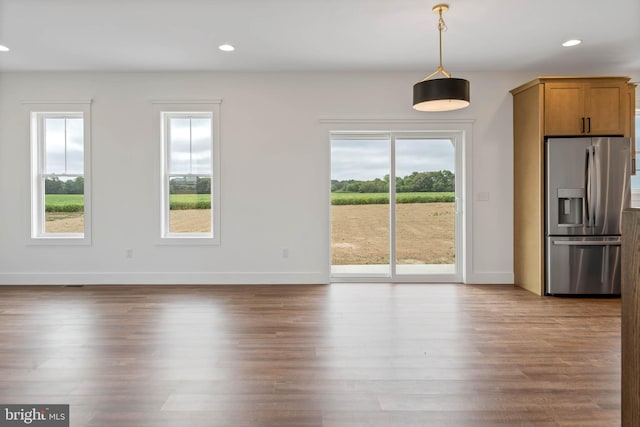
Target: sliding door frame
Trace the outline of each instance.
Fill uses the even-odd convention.
[[[455,202],[456,273],[452,275],[397,275],[395,263],[396,248],[395,223],[395,208],[396,192],[395,185],[390,185],[390,276],[331,276],[331,256],[328,257],[328,269],[331,282],[466,282],[472,265],[472,179],[471,161],[472,155],[472,120],[458,120],[374,119],[337,119],[327,118],[320,121],[328,135],[329,148],[328,165],[329,176],[331,172],[331,162],[330,149],[332,136],[342,134],[389,134],[393,140],[391,144],[391,173],[395,177],[395,139],[453,139],[456,155],[455,175],[457,195]],[[331,230],[331,204],[328,202],[328,230]],[[327,254],[331,254],[331,238],[328,238]]]
[[[463,256],[461,234],[463,226],[463,218],[460,200],[462,199],[463,181],[461,177],[462,165],[462,154],[459,150],[461,135],[456,132],[429,132],[402,131],[391,133],[391,169],[394,179],[395,177],[397,140],[449,140],[453,144],[455,156],[454,160],[455,178],[454,223],[455,272],[451,274],[397,274],[396,210],[397,206],[396,199],[396,185],[390,185],[390,238],[391,250],[390,254],[391,278],[394,281],[424,282],[425,280],[443,282],[460,282],[462,276],[461,272]]]

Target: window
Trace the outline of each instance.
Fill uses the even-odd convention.
[[[88,126],[89,104],[83,105],[68,105],[69,109],[62,105],[43,111],[31,111],[31,238],[35,240],[60,242],[65,241],[88,242],[90,235],[90,200],[87,169],[89,156],[89,131]]]
[[[207,111],[200,110],[161,111],[160,115],[162,124],[162,175],[161,194],[162,206],[161,235],[163,239],[182,239],[186,238],[207,239],[214,243],[219,243],[219,207],[218,172],[219,168],[217,110],[212,108]]]

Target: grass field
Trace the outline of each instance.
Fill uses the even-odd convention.
[[[45,195],[45,212],[84,212],[84,195],[53,194]],[[387,193],[337,193],[335,192],[331,194],[331,201],[332,205],[354,205],[385,204],[389,204],[389,197]],[[170,210],[211,209],[211,196],[208,194],[174,194],[170,196]],[[412,192],[410,193],[398,193],[396,196],[397,203],[421,203],[454,202],[454,192]]]
[[[174,194],[170,196],[170,210],[205,209],[210,209],[211,205],[211,198],[210,194]]]
[[[45,212],[83,212],[84,208],[84,195],[80,194],[49,194],[45,196]]]
[[[388,193],[353,193],[331,192],[331,201],[332,205],[350,205],[385,204],[389,204],[389,197]],[[446,202],[453,202],[455,197],[453,192],[410,192],[406,193],[396,193],[396,203],[423,203]]]
[[[84,212],[84,195],[54,194],[49,194],[45,196],[45,212]],[[211,203],[211,198],[209,194],[176,194],[170,196],[170,210],[210,209]]]

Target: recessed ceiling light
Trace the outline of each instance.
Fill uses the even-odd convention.
[[[227,44],[223,44],[218,47],[220,51],[230,52],[235,50],[234,46]]]
[[[579,45],[582,41],[578,39],[570,39],[572,40],[568,40],[561,44],[565,47],[570,47],[574,46]]]
[[[10,50],[9,48],[3,45],[0,45],[0,51],[5,52]]]

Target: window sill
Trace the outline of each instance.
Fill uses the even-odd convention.
[[[55,246],[91,246],[91,239],[85,236],[79,237],[71,235],[66,236],[44,237],[45,236],[35,237],[30,237],[29,240],[28,245],[39,246],[48,246],[46,245]]]
[[[156,245],[161,246],[220,246],[220,241],[219,237],[213,237],[208,234],[203,234],[201,235],[195,234],[189,235],[169,235],[162,237],[156,241]]]

